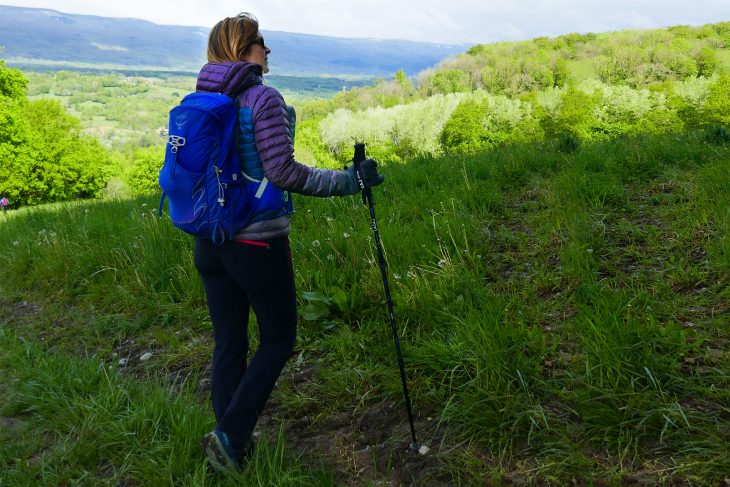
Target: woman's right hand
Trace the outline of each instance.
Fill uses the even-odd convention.
[[[380,184],[384,181],[384,175],[380,175],[377,170],[377,161],[373,159],[367,159],[359,162],[359,170],[362,181],[366,188],[376,186]],[[344,172],[346,183],[342,190],[341,195],[350,195],[355,194],[362,189],[359,183],[354,164],[345,168]]]

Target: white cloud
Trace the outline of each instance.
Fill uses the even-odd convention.
[[[12,5],[54,9],[64,12],[107,16],[140,18],[162,24],[192,25],[209,27],[221,18],[243,11],[253,12],[259,19],[263,30],[275,30],[345,37],[394,38],[443,43],[482,43],[503,40],[525,39],[541,35],[553,36],[571,32],[598,32],[635,28],[651,28],[679,24],[698,24],[730,20],[730,0],[604,0],[513,0],[509,2],[489,0],[350,0],[345,2],[334,0],[250,0],[238,3],[222,0],[128,0],[122,2],[102,2],[94,0],[8,0]]]

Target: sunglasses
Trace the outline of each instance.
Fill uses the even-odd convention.
[[[251,45],[256,44],[260,45],[262,48],[266,49],[267,47],[265,44],[264,38],[262,37],[261,37],[252,42],[254,43]]]

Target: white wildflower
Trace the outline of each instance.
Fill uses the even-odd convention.
[[[312,242],[312,246],[316,248],[319,247],[320,247],[320,241],[318,240],[313,240]]]
[[[343,235],[343,237],[347,239],[348,238],[351,236],[346,232],[344,232]]]

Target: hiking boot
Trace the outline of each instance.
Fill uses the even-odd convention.
[[[201,442],[201,446],[208,460],[212,467],[221,472],[230,471],[241,472],[243,455],[240,449],[235,448],[225,433],[219,430],[215,430],[203,436]]]

